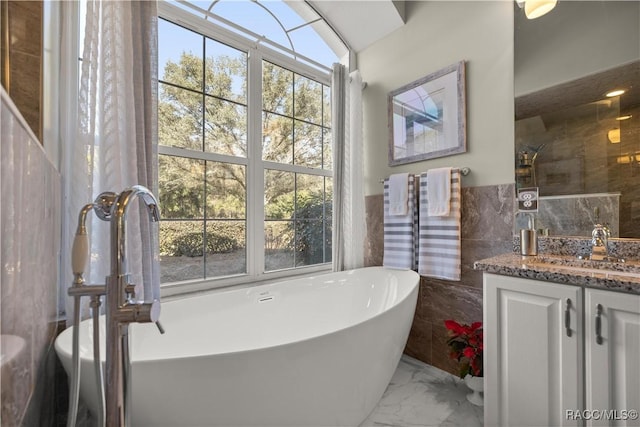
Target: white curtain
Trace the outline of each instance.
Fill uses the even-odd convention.
[[[348,74],[342,64],[334,64],[332,82],[332,122],[334,149],[334,213],[333,224],[334,270],[339,271],[362,267],[364,263],[365,217],[364,204],[365,206],[363,183],[364,179],[362,121],[362,79],[358,70]]]
[[[137,183],[146,186],[157,196],[157,6],[155,1],[105,1],[88,0],[87,7],[75,138],[62,141],[63,151],[62,175],[64,188],[63,254],[62,261],[65,290],[72,282],[69,255],[80,209],[104,191],[118,192]],[[150,225],[147,214],[135,205],[127,214],[127,265],[139,297],[143,295],[145,300],[159,297],[159,276],[157,224]],[[91,244],[91,260],[85,275],[88,284],[104,282],[106,276],[110,274],[110,252],[109,223],[100,220],[91,212],[87,222]],[[71,320],[71,300],[67,299],[67,318]]]

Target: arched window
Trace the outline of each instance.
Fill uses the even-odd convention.
[[[317,270],[329,268],[331,260],[332,165],[330,65],[348,58],[348,49],[320,16],[305,2],[215,0],[217,1],[159,2],[159,195],[163,218],[160,228],[160,243],[162,283],[180,286],[177,282],[190,281],[189,286],[205,288],[216,282],[224,285],[299,273],[299,269]]]
[[[216,0],[212,1],[184,1],[172,3],[205,20],[210,21],[239,34],[256,43],[264,43],[275,49],[290,53],[299,58],[308,58],[327,67],[336,62],[341,62],[348,54],[348,48],[325,20],[306,1],[243,0]]]

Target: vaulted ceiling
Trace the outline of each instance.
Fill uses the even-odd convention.
[[[359,52],[366,48],[376,41],[384,37],[404,25],[405,21],[405,0],[396,1],[386,0],[310,0],[309,2],[328,22],[342,38],[355,52]]]

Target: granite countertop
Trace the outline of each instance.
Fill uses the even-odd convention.
[[[608,263],[592,261],[577,261],[575,257],[551,255],[525,256],[515,253],[509,253],[477,261],[473,264],[475,269],[490,273],[588,287],[636,294],[640,294],[640,262],[634,261],[623,263]]]

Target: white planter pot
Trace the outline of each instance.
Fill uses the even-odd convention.
[[[483,397],[484,383],[484,378],[468,375],[464,379],[466,385],[473,391],[467,395],[467,400],[473,404],[479,406],[483,406],[484,401]]]

